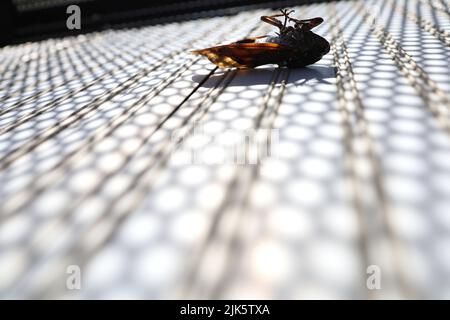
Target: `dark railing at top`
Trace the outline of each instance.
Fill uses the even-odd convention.
[[[32,40],[44,39],[48,37],[63,36],[71,34],[84,33],[107,28],[118,28],[126,26],[134,26],[186,20],[212,16],[233,14],[240,11],[262,7],[275,8],[321,1],[305,0],[284,0],[278,1],[258,0],[136,0],[0,0],[0,46]],[[76,4],[81,8],[82,26],[81,30],[67,30],[66,25],[67,16],[66,9],[69,4]]]

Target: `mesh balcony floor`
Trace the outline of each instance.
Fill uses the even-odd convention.
[[[450,14],[448,1],[404,0],[371,0],[310,5],[295,8],[298,17],[322,16],[326,21],[315,31],[331,42],[331,52],[315,65],[302,69],[279,69],[269,66],[252,70],[218,70],[206,59],[188,54],[189,50],[267,33],[272,28],[258,21],[268,10],[247,11],[237,15],[116,31],[105,31],[74,37],[0,48],[0,298],[53,298],[450,298]],[[237,133],[254,128],[277,130],[276,157],[264,159],[256,165],[191,163],[182,160],[186,144],[197,150],[212,148],[191,132],[196,126],[212,136],[225,132]],[[82,290],[67,290],[67,266],[81,266]],[[381,289],[371,291],[365,284],[372,264],[381,269]],[[174,133],[184,133],[179,140],[174,139]]]

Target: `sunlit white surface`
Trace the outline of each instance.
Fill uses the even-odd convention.
[[[355,4],[363,1],[310,5],[295,10],[303,16],[322,16],[326,22],[316,30],[331,42],[334,35],[331,20],[337,17],[351,65],[356,87],[340,92],[333,51],[309,68],[281,71],[270,66],[251,70],[225,72],[219,70],[198,86],[213,67],[207,60],[197,60],[185,51],[261,33],[272,30],[257,20],[266,10],[244,12],[238,15],[118,31],[106,31],[85,36],[9,47],[0,50],[0,60],[12,64],[4,67],[0,88],[0,123],[0,163],[11,162],[0,170],[0,296],[28,298],[322,298],[392,298],[405,297],[446,298],[450,297],[450,164],[450,136],[429,107],[450,91],[449,46],[401,12],[402,5],[412,14],[435,24],[441,32],[450,30],[449,18],[438,7],[439,1],[396,1],[397,9],[388,1],[367,1],[363,7],[376,16],[376,20],[413,59],[441,91],[427,91],[428,101],[421,96],[411,80],[392,57]],[[268,108],[260,125],[277,131],[272,155],[256,165],[228,162],[236,142],[253,128],[264,106]],[[65,287],[68,264],[82,267],[82,290],[71,291]],[[382,267],[382,289],[373,291],[366,287],[367,267],[373,264]],[[37,73],[35,62],[47,66],[61,77]],[[362,103],[363,119],[356,117],[355,91]],[[91,56],[85,58],[86,40],[90,42]],[[279,71],[279,80],[271,86],[272,77]],[[77,120],[73,112],[87,112]],[[66,129],[56,132],[60,124],[68,124]],[[80,90],[68,99],[69,90]],[[54,89],[41,93],[42,89],[52,85]],[[59,59],[52,50],[58,45]],[[227,25],[227,32],[216,26]],[[352,110],[347,120],[345,110]]]

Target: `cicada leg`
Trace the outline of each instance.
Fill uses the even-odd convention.
[[[282,14],[276,14],[278,15],[265,16],[261,16],[261,20],[278,28],[282,31],[284,30],[284,26],[282,22],[277,19],[276,18],[276,17],[283,16]]]
[[[289,11],[281,9],[281,13],[268,16],[262,16],[261,19],[262,21],[270,24],[280,29],[280,33],[284,33],[285,29],[286,31],[287,23],[291,18],[288,16],[295,11],[293,10]],[[278,17],[285,17],[284,22],[283,24],[280,20],[276,19]]]
[[[324,21],[323,18],[319,17],[316,17],[318,18],[314,18],[305,20],[300,20],[293,18],[288,18],[291,19],[289,20],[294,22],[296,26],[301,28],[305,31],[308,31],[316,27],[322,23]]]

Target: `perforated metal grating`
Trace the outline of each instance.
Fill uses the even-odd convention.
[[[450,298],[450,17],[448,1],[404,0],[371,0],[311,5],[294,8],[299,17],[323,16],[325,23],[316,30],[332,44],[331,52],[312,67],[291,70],[268,67],[250,71],[220,71],[207,61],[186,51],[268,32],[271,28],[260,23],[259,16],[270,13],[264,9],[236,15],[118,31],[106,31],[75,37],[6,47],[0,50],[0,296],[34,298],[387,298]],[[190,134],[196,125],[212,136],[254,128],[279,129],[276,157],[264,159],[257,165],[190,164],[183,160],[184,144],[203,152],[212,146]],[[80,265],[82,272],[82,290],[66,289],[68,265]],[[381,290],[369,290],[366,284],[369,265],[381,267]],[[184,132],[184,140],[173,139],[173,132]]]

